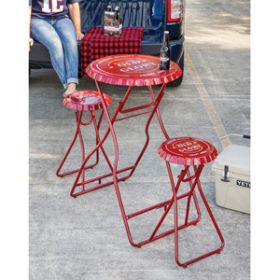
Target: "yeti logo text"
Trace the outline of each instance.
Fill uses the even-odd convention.
[[[64,8],[64,5],[60,2],[63,2],[63,0],[43,0],[43,6],[42,11],[46,13],[53,13],[62,12]]]
[[[239,180],[237,180],[236,183],[236,185],[241,187],[250,188],[250,182]]]

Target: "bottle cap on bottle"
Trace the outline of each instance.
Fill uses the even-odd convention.
[[[111,5],[107,5],[107,11],[112,11],[112,6]]]
[[[115,9],[115,11],[119,11],[120,10],[118,6],[116,6]]]
[[[169,36],[169,31],[164,31],[164,34],[168,34]]]

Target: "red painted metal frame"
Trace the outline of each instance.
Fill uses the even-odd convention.
[[[164,95],[164,89],[167,84],[163,84],[157,96],[155,96],[152,87],[148,87],[153,101],[147,105],[139,106],[134,110],[133,108],[123,109],[132,91],[132,87],[129,87],[121,102],[119,104],[114,114],[111,118],[106,107],[104,107],[104,113],[107,119],[109,127],[102,138],[99,141],[97,145],[88,155],[85,159],[77,176],[70,194],[75,197],[85,193],[93,191],[113,184],[114,186],[124,224],[129,242],[132,246],[140,248],[140,247],[162,238],[168,235],[175,233],[175,240],[178,244],[178,231],[193,225],[195,225],[201,220],[201,213],[195,191],[196,185],[199,185],[199,176],[202,168],[198,169],[193,176],[190,176],[188,167],[182,171],[176,184],[173,184],[173,197],[170,199],[132,213],[126,213],[119,186],[119,182],[124,181],[131,177],[139,163],[149,143],[149,128],[152,118],[156,113],[160,126],[165,137],[169,140],[169,136],[164,127],[158,107]],[[149,112],[149,116],[145,128],[146,140],[142,149],[134,165],[118,170],[119,152],[118,141],[114,129],[114,123],[129,118],[129,116],[121,118],[118,118],[119,113],[130,113],[136,110],[145,109],[152,106],[152,110]],[[102,146],[109,134],[110,131],[113,139],[115,155],[113,164],[111,166],[111,173],[85,181],[78,182],[82,175],[82,171],[85,167],[88,161],[98,148]],[[130,228],[129,220],[143,214],[163,207],[163,213],[158,222],[147,238],[140,241],[135,241]],[[187,205],[184,223],[179,226],[176,219],[176,226],[166,231],[159,233],[160,228],[172,207],[175,202],[177,208],[177,200],[187,198]],[[77,186],[84,185],[113,176],[113,180],[109,182],[101,184],[93,188],[88,189],[78,193],[73,192]],[[182,182],[188,182],[190,186],[190,191],[178,196],[177,195],[179,188]],[[189,221],[189,216],[191,199],[193,199],[197,215],[195,219]],[[103,98],[103,92],[100,84],[96,80],[96,85],[100,94],[101,99],[104,105],[105,101]],[[118,175],[126,171],[130,171],[128,175],[120,177]],[[219,251],[213,251],[199,258],[200,259],[215,253]],[[176,245],[175,250],[175,255],[178,256],[178,245]],[[178,264],[186,267],[185,263],[181,264],[178,259]],[[136,114],[132,116],[137,116],[140,114]],[[188,261],[187,265],[191,263]],[[197,260],[192,260],[193,262]]]
[[[194,168],[194,175],[190,175],[189,166],[183,169],[178,177],[176,184],[175,184],[170,166],[166,161],[169,176],[171,182],[173,195],[170,199],[132,213],[126,213],[120,190],[119,183],[126,180],[132,176],[143,156],[148,146],[150,137],[149,134],[149,129],[152,118],[156,115],[162,132],[166,139],[170,138],[165,128],[158,108],[163,97],[167,81],[163,81],[160,89],[157,95],[154,93],[151,82],[146,84],[150,93],[151,98],[151,102],[143,105],[130,108],[125,108],[125,106],[134,86],[139,86],[136,82],[133,86],[129,85],[128,89],[111,117],[108,110],[100,82],[104,77],[95,75],[95,83],[102,103],[103,111],[108,123],[108,128],[102,137],[98,134],[96,145],[84,158],[83,162],[78,172],[70,193],[74,197],[112,185],[114,186],[129,243],[133,246],[138,248],[169,235],[174,233],[175,243],[175,256],[177,264],[184,267],[192,263],[216,253],[220,253],[224,246],[224,240],[204,195],[199,181],[199,177],[204,165]],[[183,263],[179,259],[179,250],[178,231],[198,223],[201,219],[201,213],[195,190],[196,186],[213,223],[221,241],[221,246],[215,250]],[[131,118],[140,116],[144,114],[148,114],[148,118],[145,125],[145,131],[146,139],[141,151],[133,165],[118,170],[119,157],[120,159],[118,140],[114,128],[114,122],[121,121]],[[112,164],[104,151],[103,153],[111,171],[107,174],[86,180],[84,178],[84,172],[91,157],[101,149],[109,134],[112,136],[114,147],[114,160]],[[163,208],[163,213],[148,237],[140,241],[135,241],[129,224],[129,220],[159,208]],[[159,230],[174,204],[174,227],[159,234]],[[185,199],[187,203],[184,223],[178,226],[178,200]],[[182,183],[188,183],[190,190],[187,192],[177,196],[179,188]],[[197,217],[190,221],[189,215],[190,211],[191,199],[194,203]],[[98,182],[97,186],[85,188],[87,184]],[[102,183],[102,180],[111,176],[112,180],[108,182]],[[75,190],[82,185],[82,191]],[[124,83],[124,79],[120,79],[121,83]],[[125,115],[119,118],[119,114]],[[76,134],[79,134],[79,127]],[[99,127],[97,127],[97,132],[99,131]],[[122,175],[127,172],[129,174]]]
[[[74,197],[97,190],[128,179],[132,176],[146,150],[149,143],[149,127],[154,114],[156,114],[162,131],[166,139],[170,139],[164,125],[158,107],[163,96],[166,83],[170,82],[178,78],[182,75],[182,71],[176,63],[172,62],[169,71],[163,71],[159,69],[159,57],[142,55],[133,55],[115,55],[98,59],[89,65],[86,70],[87,75],[95,80],[99,95],[102,102],[102,106],[109,125],[103,137],[98,137],[99,140],[94,148],[85,156],[83,156],[83,161],[72,187],[70,195]],[[119,152],[117,138],[115,134],[113,126],[115,122],[123,121],[127,119],[140,116],[148,113],[148,119],[145,126],[146,141],[134,164],[125,168],[118,170]],[[115,156],[114,165],[111,164],[107,156],[103,153],[110,169],[109,173],[85,180],[84,171],[92,166],[86,166],[91,157],[100,150],[110,133],[113,139]],[[102,90],[99,82],[104,82],[114,85],[129,86],[122,100],[118,105],[116,110],[111,118],[108,112],[106,104],[106,95]],[[131,93],[134,86],[147,86],[151,97],[151,102],[143,105],[130,108],[125,108],[126,103]],[[162,84],[159,92],[156,97],[151,85],[158,85]],[[86,185],[98,182],[98,184],[89,188],[85,188]],[[102,180],[112,177],[112,181],[101,183]],[[82,190],[78,191],[76,190],[82,186]],[[119,114],[125,115],[119,118]],[[79,133],[77,128],[77,135]]]
[[[147,148],[149,143],[149,128],[153,117],[156,115],[162,132],[166,139],[170,138],[165,128],[158,108],[164,95],[164,91],[167,82],[163,82],[157,96],[150,83],[146,84],[150,93],[151,98],[151,102],[143,105],[130,108],[125,108],[126,104],[134,86],[138,86],[138,84],[130,85],[111,118],[102,88],[99,82],[103,81],[101,76],[95,81],[102,104],[102,112],[98,122],[93,112],[90,112],[91,118],[87,123],[82,121],[83,112],[75,112],[77,127],[76,132],[72,141],[61,163],[57,172],[57,176],[63,176],[77,172],[70,194],[74,197],[112,185],[114,186],[120,209],[129,242],[132,246],[140,248],[140,247],[174,233],[175,249],[175,258],[178,265],[184,267],[212,255],[216,253],[220,253],[224,247],[224,240],[220,230],[204,195],[199,179],[201,173],[204,166],[203,164],[193,167],[194,171],[193,175],[190,174],[190,165],[186,165],[179,175],[175,184],[170,164],[167,160],[166,164],[171,184],[173,196],[169,200],[163,201],[151,206],[129,214],[126,213],[120,190],[119,183],[128,179],[133,175]],[[196,193],[197,188],[200,195],[217,233],[221,242],[220,248],[211,251],[185,262],[181,262],[179,258],[179,243],[178,232],[183,229],[193,225],[197,225],[201,219],[201,212]],[[145,126],[145,131],[146,139],[141,151],[133,165],[118,170],[119,156],[120,158],[118,140],[114,128],[114,123],[143,115],[148,114]],[[140,241],[135,241],[130,228],[129,220],[159,208],[163,208],[163,213],[148,237]],[[83,161],[81,167],[78,169],[62,173],[59,173],[79,135]],[[83,140],[80,127],[83,125],[88,125],[93,122],[96,135],[96,146],[85,156]],[[85,180],[85,170],[93,167],[98,163],[100,150],[101,150],[110,169],[109,173],[89,179]],[[174,207],[174,227],[161,233],[158,232],[173,205]],[[111,134],[114,146],[114,160],[112,164],[104,149],[103,145],[110,133]],[[185,216],[183,224],[178,225],[178,200],[186,199],[186,207]],[[102,137],[100,137],[99,130],[104,112],[108,124],[108,128]],[[196,212],[196,218],[190,221],[189,215],[191,206],[191,200],[193,200]],[[189,191],[182,194],[178,195],[179,187],[185,183],[189,183]],[[95,153],[96,159],[95,163],[91,165],[86,165]],[[97,186],[86,188],[87,184],[98,182]],[[111,181],[102,183],[102,180],[111,177]],[[82,190],[78,191],[76,189],[82,187]],[[119,114],[125,115],[119,118]],[[121,83],[125,83],[122,78]]]
[[[156,113],[161,129],[166,139],[170,139],[164,125],[158,107],[163,96],[166,84],[178,78],[182,75],[182,71],[176,63],[172,62],[169,70],[163,71],[159,69],[159,57],[142,55],[133,55],[115,55],[108,57],[101,58],[93,62],[87,67],[86,72],[90,78],[95,80],[99,95],[102,102],[102,106],[109,125],[109,127],[101,139],[100,136],[97,144],[88,154],[84,159],[82,164],[71,189],[70,195],[74,197],[106,187],[121,181],[125,181],[132,176],[146,150],[149,143],[149,127],[154,114]],[[116,121],[123,121],[127,119],[137,117],[148,113],[148,120],[146,121],[145,130],[146,140],[143,147],[134,164],[125,168],[118,170],[119,152],[117,138],[113,126]],[[84,171],[87,167],[87,163],[91,158],[103,145],[110,133],[113,137],[115,158],[113,166],[107,157],[106,160],[111,172],[104,175],[89,179],[84,180]],[[102,90],[99,82],[103,82],[115,85],[129,86],[123,98],[119,103],[115,112],[111,118],[108,112],[106,104],[106,95]],[[151,102],[143,105],[130,108],[124,108],[134,86],[147,86],[151,97]],[[151,85],[158,85],[162,84],[161,89],[156,97]],[[86,189],[83,187],[89,183],[94,183],[98,181],[99,185]],[[110,177],[114,177],[111,182],[100,183],[103,179]],[[128,174],[121,177],[116,176],[128,172]],[[75,190],[83,185],[82,191]],[[119,113],[125,115],[124,117],[118,117]],[[150,110],[142,112],[146,109]]]
[[[119,182],[124,180],[117,177],[118,173],[119,150],[117,138],[114,129],[113,125],[117,118],[118,112],[131,112],[133,109],[124,110],[123,108],[131,92],[131,88],[129,88],[121,103],[120,102],[115,114],[111,119],[107,109],[103,109],[106,116],[113,140],[114,144],[115,156],[113,166],[113,181],[118,201],[129,242],[132,246],[140,248],[142,246],[169,235],[175,232],[175,228],[159,234],[157,233],[164,220],[171,208],[173,203],[173,198],[133,213],[127,214],[123,202],[119,186]],[[164,208],[164,213],[150,236],[146,239],[141,241],[135,242],[129,225],[129,220],[140,215],[158,208]],[[152,87],[148,86],[153,102],[154,102],[153,107],[145,126],[146,141],[143,148],[132,169],[130,174],[125,179],[129,178],[132,175],[141,159],[149,143],[149,126],[154,115],[156,114],[163,133],[168,140],[169,138],[164,126],[158,107],[164,95],[164,91],[166,84],[163,84],[157,96],[153,93]],[[193,196],[198,216],[195,220],[185,223],[178,228],[182,229],[188,226],[197,224],[200,219],[200,211],[195,194]],[[100,85],[96,80],[96,85],[103,103],[105,101],[103,98],[103,92]],[[185,172],[182,172],[179,182],[184,179]],[[187,196],[189,194],[184,194],[177,198],[181,199]],[[141,109],[145,108],[142,105]]]
[[[88,126],[92,124],[94,128],[96,140],[96,146],[100,140],[99,131],[103,116],[104,115],[102,102],[99,98],[99,93],[95,91],[91,90],[84,90],[82,91],[76,91],[67,97],[64,98],[63,103],[66,108],[70,109],[75,111],[74,115],[76,122],[76,131],[72,140],[56,172],[56,176],[62,177],[76,173],[80,171],[80,168],[63,172],[61,171],[73,148],[79,136],[82,158],[82,163],[85,159],[85,149],[83,137],[81,129],[82,126]],[[96,152],[96,156],[95,163],[85,167],[81,170],[83,179],[85,182],[85,172],[87,169],[94,168],[98,164],[99,160],[99,148]],[[104,94],[104,98],[106,102],[106,107],[111,104],[111,99],[108,95]],[[84,115],[87,111],[89,115],[89,119],[87,121],[83,120]],[[100,147],[101,151],[107,160],[108,157],[103,147]],[[101,111],[98,122],[95,112],[99,110]],[[83,188],[84,190],[84,183]]]
[[[69,156],[79,136],[79,140],[81,149],[82,158],[82,162],[84,162],[86,153],[85,150],[83,137],[81,129],[82,126],[88,126],[92,124],[95,132],[96,141],[96,145],[98,145],[100,138],[99,131],[102,120],[104,113],[102,108],[98,122],[94,111],[88,111],[89,116],[89,120],[83,122],[83,116],[86,111],[76,111],[74,114],[76,121],[76,131],[72,140],[56,172],[56,176],[62,177],[74,174],[75,173],[81,172],[83,182],[85,181],[85,171],[88,169],[93,169],[99,162],[99,157],[100,149],[108,164],[110,165],[109,159],[107,154],[103,146],[96,150],[96,156],[95,161],[93,164],[83,167],[83,169],[79,168],[62,172],[63,167]],[[85,184],[81,183],[82,191],[85,191]],[[98,183],[101,183],[100,179]]]
[[[122,176],[117,178],[117,182],[125,181],[133,175],[148,146],[150,137],[149,136],[149,128],[152,118],[156,113],[163,135],[168,139],[169,137],[162,120],[158,107],[163,96],[166,85],[164,83],[156,97],[151,86],[147,86],[151,97],[151,102],[143,105],[130,108],[125,108],[126,103],[132,91],[133,87],[128,87],[127,91],[122,100],[118,105],[111,119],[107,107],[104,110],[109,126],[103,136],[96,144],[97,144],[87,155],[84,159],[82,164],[74,182],[70,194],[71,196],[75,197],[115,184],[114,179],[108,182],[105,182],[89,188],[85,188],[81,191],[77,191],[78,187],[87,185],[91,183],[102,182],[103,179],[107,178],[114,177],[114,171],[115,167],[111,164],[108,158],[106,160],[111,172],[100,176],[85,180],[83,178],[83,171],[88,168],[87,163],[91,158],[103,145],[110,133],[112,134],[117,162],[119,161],[119,154],[117,140],[115,133],[112,131],[114,123],[143,115],[144,114],[149,114],[145,127],[145,131],[146,139],[142,148],[142,149],[133,165],[117,170],[116,168],[116,175],[119,175],[123,173],[127,173]],[[103,97],[103,92],[100,85],[96,80],[96,85],[100,93],[100,97],[103,102],[107,101]],[[145,109],[151,109],[148,111],[142,112]],[[124,117],[119,117],[120,114],[125,115]],[[132,112],[142,111],[139,113],[134,113]]]
[[[132,108],[125,109],[125,105],[132,91],[132,87],[129,87],[121,102],[120,101],[115,112],[111,118],[108,111],[107,106],[105,106],[105,100],[103,96],[103,92],[100,84],[96,80],[96,85],[102,101],[104,113],[107,119],[109,127],[102,138],[98,137],[97,145],[91,150],[85,158],[78,172],[70,194],[74,197],[106,187],[112,185],[114,185],[119,205],[127,234],[130,244],[135,247],[140,247],[154,241],[174,233],[175,229],[171,229],[157,235],[159,229],[172,206],[174,198],[154,205],[133,213],[127,214],[125,210],[119,186],[119,182],[124,181],[131,177],[135,171],[148,146],[150,137],[149,134],[149,128],[152,118],[156,115],[163,134],[167,140],[169,137],[164,125],[158,107],[164,95],[165,82],[161,87],[157,95],[156,95],[151,86],[147,86],[151,97],[151,101],[150,103]],[[114,129],[114,123],[117,121],[122,121],[132,117],[137,117],[143,113],[140,113],[118,118],[119,114],[127,114],[149,108],[153,108],[149,111],[144,112],[149,115],[145,125],[145,131],[146,139],[142,148],[134,164],[122,169],[118,170],[119,152],[118,141]],[[111,171],[111,172],[107,174],[90,179],[84,181],[84,171],[88,162],[95,153],[100,149],[107,138],[110,132],[113,139],[115,155],[113,164],[112,165],[107,157],[107,161]],[[129,220],[147,212],[154,210],[160,208],[164,208],[164,213],[149,238],[138,242],[135,242],[130,229]],[[192,221],[188,221],[181,225],[180,229],[184,228],[188,226],[197,224],[200,219],[200,211],[195,194],[193,196],[197,213],[197,218]],[[86,185],[97,181],[99,182],[98,186],[93,187],[86,189]],[[102,180],[109,177],[112,177],[112,181],[100,184]],[[182,199],[188,196],[188,192],[178,197],[178,199]],[[76,193],[76,188],[82,186],[82,190],[77,192]],[[128,171],[127,175],[119,177],[119,175]],[[181,179],[184,179],[185,173],[181,175]]]
[[[79,171],[73,184],[70,194],[74,197],[106,187],[121,181],[125,181],[132,176],[146,150],[149,143],[149,127],[154,114],[156,113],[161,129],[166,139],[170,139],[164,125],[158,107],[163,96],[166,84],[178,78],[182,75],[182,71],[176,63],[171,62],[170,69],[165,71],[159,69],[159,57],[143,55],[133,55],[116,55],[101,58],[93,62],[87,67],[86,72],[90,78],[95,80],[99,95],[102,102],[102,107],[105,113],[109,126],[102,138],[100,136],[97,144],[88,154],[84,159]],[[148,113],[148,120],[146,121],[145,130],[146,140],[143,147],[134,164],[125,168],[118,170],[119,152],[117,138],[113,126],[115,122],[123,121],[127,119],[140,116]],[[115,157],[113,166],[107,157],[106,160],[111,172],[104,175],[89,179],[84,180],[84,171],[87,167],[87,163],[91,158],[103,145],[110,133],[112,135],[114,146]],[[115,112],[111,118],[108,112],[106,104],[106,95],[102,90],[99,82],[104,82],[114,85],[129,86],[123,98],[119,103]],[[134,86],[147,86],[151,97],[151,102],[143,105],[125,109],[125,105],[131,93]],[[158,85],[162,85],[159,92],[156,97],[151,85]],[[100,183],[96,186],[84,189],[85,185],[96,182]],[[101,184],[102,179],[113,177],[113,180]],[[76,189],[83,185],[83,191],[77,191]],[[120,177],[117,176],[124,173],[129,173]],[[123,117],[119,117],[119,114],[126,115]],[[147,109],[151,110],[142,112]]]
[[[185,179],[181,180],[180,175],[176,184],[175,184],[170,163],[166,160],[166,165],[172,189],[174,206],[174,228],[175,256],[175,260],[178,265],[185,268],[189,265],[203,259],[208,257],[214,254],[220,254],[224,247],[224,239],[219,227],[204,195],[201,184],[199,180],[200,175],[203,169],[204,165],[200,165],[197,167],[194,166],[194,170],[195,174],[194,177],[194,181],[191,186],[190,192],[188,194],[188,198],[186,210],[185,223],[188,224],[188,218],[190,206],[190,200],[193,196],[193,200],[197,200],[195,196],[195,188],[197,188],[204,204],[214,226],[221,243],[218,249],[216,249],[184,262],[181,262],[179,256],[179,231],[181,228],[178,224],[178,201],[179,197],[177,195],[179,188],[180,183],[186,181]],[[189,166],[186,166],[181,172],[187,172],[187,178],[190,177],[188,172]],[[201,215],[199,211],[199,216]]]

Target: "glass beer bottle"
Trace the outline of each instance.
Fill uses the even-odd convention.
[[[170,53],[169,36],[169,31],[164,31],[163,43],[162,47],[160,51],[160,70],[169,70],[170,66]]]

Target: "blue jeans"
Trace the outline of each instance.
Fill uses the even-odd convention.
[[[78,83],[78,49],[77,44],[76,33],[72,21],[67,17],[56,19],[47,19],[31,18],[31,34],[34,39],[38,41],[42,44],[47,47],[50,55],[52,65],[65,89],[69,83]]]

